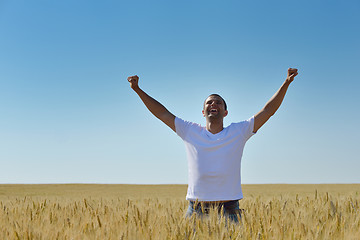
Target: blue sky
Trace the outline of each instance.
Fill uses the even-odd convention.
[[[299,68],[299,74],[291,85],[280,109],[246,145],[242,162],[242,182],[248,183],[360,183],[360,159],[358,151],[359,88],[360,84],[357,72],[360,56],[360,3],[355,1],[112,1],[0,1],[0,183],[132,183],[147,184],[170,183],[187,183],[187,164],[184,146],[180,138],[162,123],[151,115],[128,85],[126,77],[136,74],[140,76],[140,86],[149,94],[165,105],[174,114],[186,120],[205,124],[201,113],[203,100],[211,93],[220,93],[226,100],[230,111],[224,125],[246,119],[257,113],[284,82],[288,66]]]

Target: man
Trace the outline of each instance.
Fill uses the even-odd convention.
[[[206,126],[203,127],[197,124],[185,121],[175,116],[171,113],[161,104],[141,90],[138,84],[139,77],[135,75],[128,78],[131,88],[136,92],[150,112],[168,126],[184,140],[186,147],[188,162],[188,189],[186,199],[189,200],[189,207],[186,215],[189,217],[194,213],[201,215],[206,214],[209,208],[215,208],[233,221],[238,222],[239,204],[238,200],[243,198],[241,186],[241,158],[246,141],[276,112],[282,102],[290,84],[298,73],[296,68],[289,68],[286,79],[280,88],[259,112],[249,119],[238,123],[233,123],[224,129],[223,120],[228,114],[226,103],[222,97],[216,94],[212,94],[205,100],[202,112],[206,120]]]

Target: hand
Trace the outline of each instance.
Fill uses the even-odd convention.
[[[294,80],[295,76],[299,75],[298,74],[298,70],[295,68],[288,68],[288,74],[286,80],[286,81],[290,83]]]
[[[135,76],[131,76],[127,78],[128,82],[130,83],[130,87],[133,89],[138,88],[138,84],[139,78],[136,74]]]

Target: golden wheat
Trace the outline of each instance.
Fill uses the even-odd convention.
[[[245,198],[240,201],[240,205],[245,211],[240,224],[228,223],[213,210],[208,217],[201,220],[194,217],[187,219],[183,218],[187,208],[187,202],[184,198],[186,186],[180,185],[147,186],[111,185],[0,185],[0,239],[360,239],[360,226],[359,185],[250,185],[244,186]]]

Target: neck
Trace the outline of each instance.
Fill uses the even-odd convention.
[[[206,129],[213,134],[216,134],[222,131],[223,129],[223,123],[222,118],[220,122],[220,120],[214,121],[216,120],[211,120],[207,119],[206,124]]]

